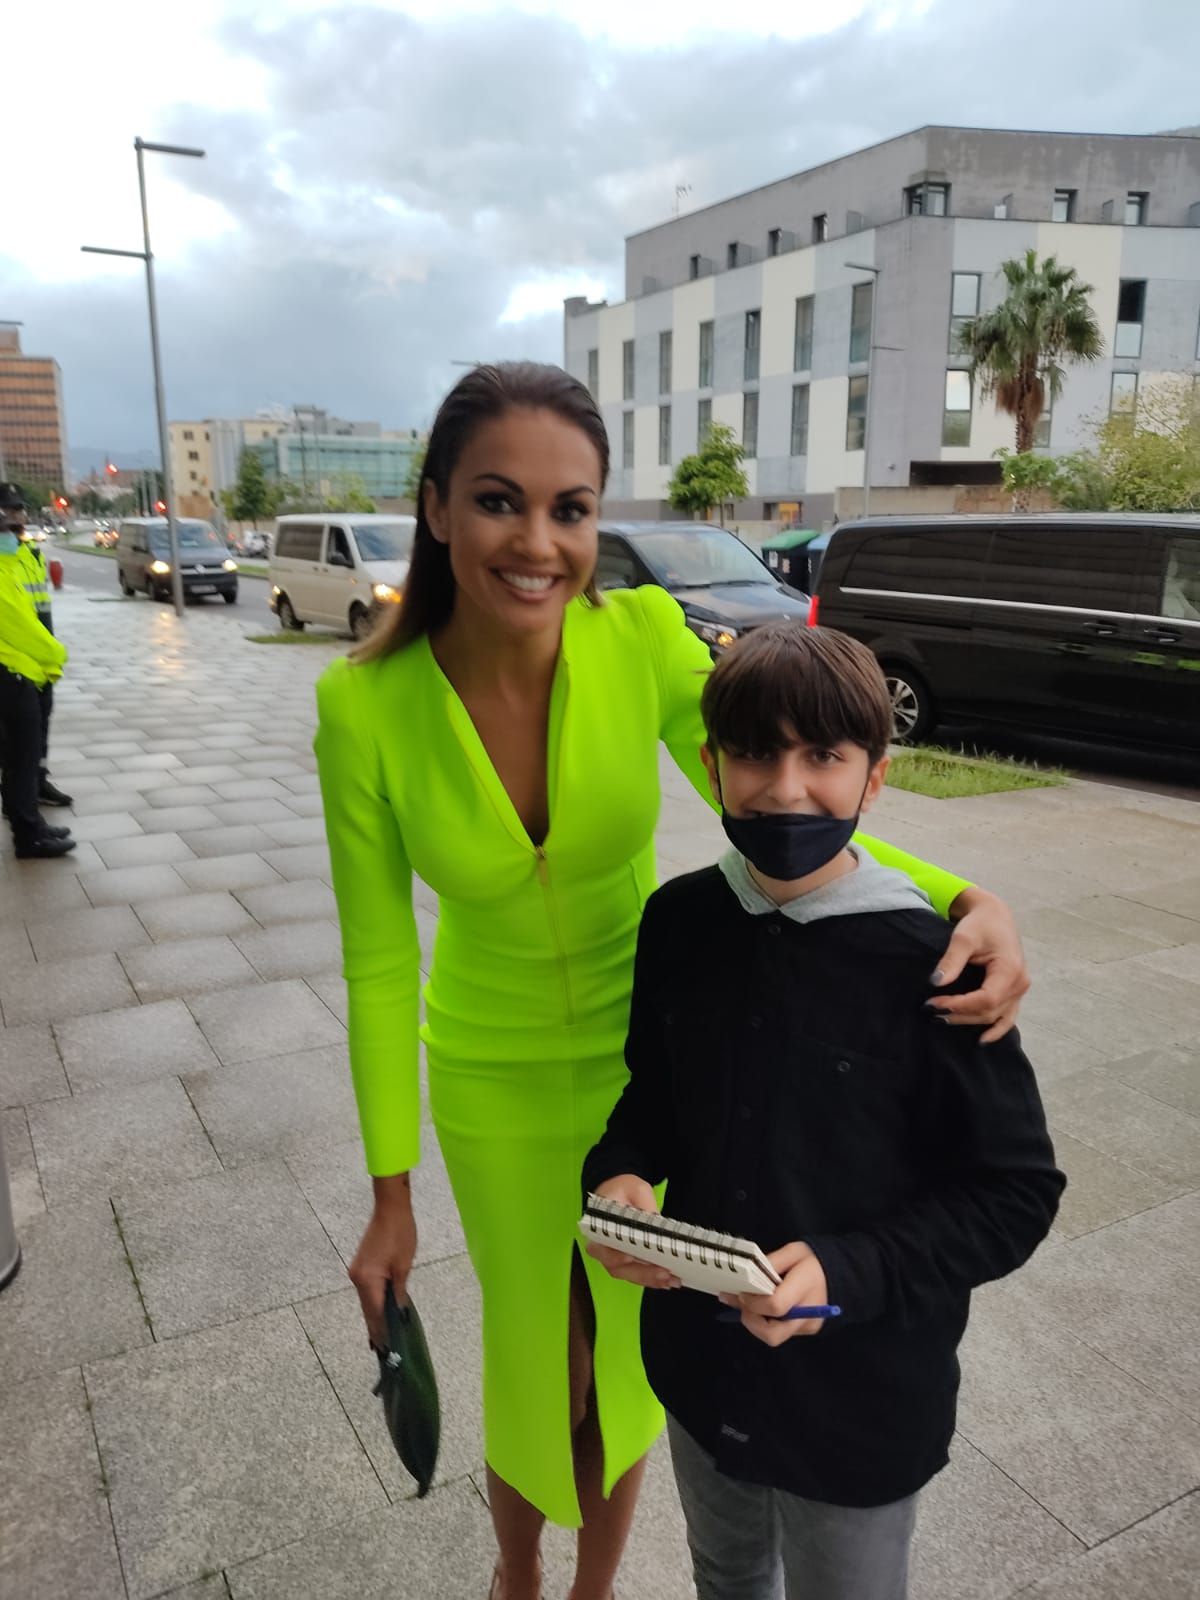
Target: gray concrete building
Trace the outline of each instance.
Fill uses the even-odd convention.
[[[746,518],[800,515],[809,526],[857,507],[864,478],[863,428],[870,408],[869,479],[878,506],[898,501],[882,492],[997,481],[996,448],[1013,444],[1013,423],[973,391],[955,340],[956,322],[992,308],[1003,298],[1002,263],[1031,249],[1078,269],[1105,337],[1104,359],[1071,371],[1038,443],[1056,455],[1088,445],[1095,420],[1172,374],[1194,383],[1200,371],[1200,139],[1194,135],[1095,135],[926,127],[648,229],[626,239],[626,299],[617,305],[574,298],[565,303],[565,365],[598,395],[612,442],[613,468],[607,505],[614,514],[670,515],[665,492],[675,463],[693,451],[708,420],[730,423],[747,448],[751,500],[737,509]]]

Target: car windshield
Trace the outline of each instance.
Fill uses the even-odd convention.
[[[754,553],[731,533],[719,529],[703,530],[689,530],[655,532],[638,538],[637,547],[663,586],[669,589],[708,587],[720,584],[774,584],[773,578]]]
[[[224,549],[226,544],[210,524],[199,520],[181,519],[177,524],[180,549],[192,550],[217,548]],[[164,526],[151,529],[150,544],[156,554],[169,550],[169,530]]]
[[[405,521],[352,525],[353,531],[362,561],[398,561],[408,559],[411,553],[413,538],[413,525]]]

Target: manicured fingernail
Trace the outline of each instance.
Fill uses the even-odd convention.
[[[932,974],[932,984],[939,985],[945,982],[945,976],[943,970],[939,969]]]

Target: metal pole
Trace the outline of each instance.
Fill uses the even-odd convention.
[[[171,586],[175,610],[178,617],[184,617],[184,602],[174,486],[170,458],[166,406],[162,374],[152,253],[149,228],[144,166],[144,144],[139,136],[134,142],[136,154],[143,230],[151,345],[157,418],[168,529],[171,567]]]

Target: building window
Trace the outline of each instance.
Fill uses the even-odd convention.
[[[966,446],[970,444],[972,397],[971,376],[966,370],[952,370],[946,371],[942,439],[943,446]]]
[[[635,463],[635,414],[632,410],[628,410],[623,413],[623,468],[632,469]]]
[[[698,448],[703,446],[711,429],[712,423],[712,399],[702,399],[698,401],[697,416],[697,438]]]
[[[694,254],[689,257],[689,279],[693,281],[698,279],[700,275],[700,254]]]
[[[864,448],[865,429],[868,394],[868,376],[859,376],[849,378],[848,389],[846,434],[846,451],[858,451]]]
[[[744,379],[753,381],[759,378],[761,321],[761,310],[752,310],[745,313],[744,334]]]
[[[1124,225],[1129,226],[1140,226],[1145,224],[1148,211],[1148,193],[1130,191],[1126,196],[1124,211]]]
[[[746,458],[753,459],[757,454],[758,417],[759,413],[759,397],[756,391],[744,393],[743,400],[743,417],[742,440],[743,448]]]
[[[727,269],[735,269],[739,264],[739,243],[735,241],[729,243],[727,247]]]
[[[779,255],[781,250],[782,232],[781,228],[775,228],[768,231],[767,239],[768,245],[768,257],[775,257]]]
[[[813,244],[827,242],[829,238],[829,221],[828,214],[823,213],[814,215],[812,221],[812,240]]]
[[[813,346],[814,296],[797,298],[795,311],[794,354],[794,371],[810,371],[812,366]]]
[[[188,450],[188,461],[197,461],[200,459],[199,452],[196,450]]]
[[[1072,189],[1057,189],[1054,193],[1052,204],[1052,216],[1051,220],[1057,223],[1066,223],[1074,220],[1076,191]]]
[[[671,407],[668,403],[659,406],[659,465],[664,466],[669,465],[671,460]]]
[[[673,331],[667,330],[659,333],[659,394],[670,394],[672,386]]]
[[[1121,280],[1119,290],[1116,334],[1112,353],[1118,357],[1139,357],[1141,353],[1146,284],[1146,280]]]
[[[711,387],[713,382],[714,325],[711,320],[699,325],[699,353],[698,386],[702,388]]]
[[[941,183],[925,183],[906,188],[904,194],[906,215],[945,216],[949,214],[949,185]]]
[[[852,291],[851,323],[849,349],[849,362],[867,362],[870,358],[870,341],[873,294],[873,283],[855,284]]]
[[[186,441],[191,441],[194,437],[194,432],[188,428],[183,431],[183,439]]]
[[[793,387],[792,397],[790,448],[790,456],[806,456],[808,452],[808,434],[810,391],[808,384],[799,384]]]
[[[1110,404],[1110,416],[1123,415],[1133,418],[1136,410],[1138,383],[1138,374],[1134,372],[1113,372],[1111,381]]]
[[[622,391],[624,400],[632,400],[634,396],[634,340],[623,341],[622,357],[623,365],[623,382]]]
[[[981,276],[977,273],[953,273],[952,278],[952,293],[949,350],[952,355],[961,355],[961,333],[978,314]]]
[[[593,398],[598,400],[599,380],[599,348],[588,349],[587,356],[587,386]]]

